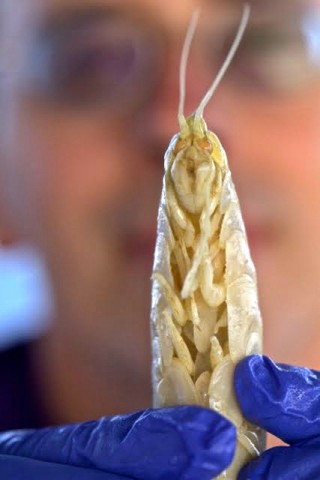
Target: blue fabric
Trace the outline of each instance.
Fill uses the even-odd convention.
[[[0,455],[0,474],[2,479],[9,480],[125,480],[125,477],[110,474],[97,470],[90,470],[85,468],[75,467],[71,466],[44,462],[27,458],[12,456]]]
[[[251,462],[244,468],[239,476],[239,480],[320,480],[320,373],[309,369],[274,363],[267,357],[255,355],[245,359],[237,365],[235,375],[235,389],[239,404],[247,419],[280,438],[287,443],[288,447],[275,447],[263,453],[261,457]]]
[[[137,480],[209,480],[221,473],[233,460],[236,442],[236,434],[234,426],[227,420],[211,410],[195,406],[181,406],[167,409],[151,409],[132,414],[102,419],[85,423],[37,430],[8,432],[0,435],[0,477],[12,480],[28,478],[23,476],[7,475],[14,462],[14,456],[21,462],[21,457],[29,458],[31,463],[26,462],[25,468],[46,468],[45,464],[39,462],[47,462],[48,475],[42,470],[42,478],[49,478],[53,467],[58,469],[57,464],[86,468],[91,472],[103,472]],[[61,468],[61,479],[57,469],[56,480],[81,479],[71,470]],[[32,473],[29,478],[33,480],[38,478]],[[98,474],[91,479],[100,479]]]
[[[39,391],[38,382],[31,367],[31,353],[35,345],[31,342],[18,345],[6,350],[0,352],[0,431],[5,431],[13,429],[40,428],[49,425],[50,421],[46,416]]]

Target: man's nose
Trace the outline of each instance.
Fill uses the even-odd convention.
[[[233,121],[232,118],[234,112],[231,98],[232,94],[229,89],[225,88],[224,85],[220,85],[204,111],[203,115],[209,130],[213,131],[219,138],[225,149],[230,149],[231,139],[234,135]]]
[[[213,131],[217,135],[226,151],[230,161],[233,162],[233,159],[246,154],[246,145],[250,143],[250,137],[251,135],[249,125],[253,126],[260,120],[252,116],[247,108],[245,100],[234,86],[223,79],[204,112],[204,117],[209,130]]]
[[[268,154],[268,148],[264,148],[266,132],[266,120],[264,115],[259,108],[259,104],[254,96],[245,95],[231,83],[226,82],[221,84],[204,113],[205,119],[209,129],[217,135],[226,152],[230,168],[237,187],[239,186],[239,179],[251,178],[259,163],[267,160]]]
[[[148,104],[141,113],[139,118],[137,127],[141,136],[141,140],[147,145],[155,150],[161,149],[162,155],[171,138],[179,129],[177,118],[180,92],[179,79],[180,53],[180,49],[175,48],[175,52],[172,52],[168,58],[161,77],[155,88],[154,94]],[[208,85],[208,77],[203,67],[199,66],[197,59],[190,58],[187,69],[186,84],[186,94],[184,110],[186,116],[192,113],[196,108],[205,92]]]

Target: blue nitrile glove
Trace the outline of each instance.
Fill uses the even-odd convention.
[[[211,410],[195,406],[182,406],[162,409],[152,409],[132,414],[107,418],[80,424],[35,430],[0,433],[0,479],[10,480],[118,480],[123,479],[146,480],[209,480],[221,473],[231,462],[235,451],[236,439],[235,427],[227,420]]]
[[[257,459],[244,466],[237,480],[320,480],[320,373],[309,369],[274,363],[266,357],[256,355],[246,358],[237,365],[235,375],[235,386],[237,397],[244,415],[251,421],[285,441],[290,446],[275,447],[268,450]]]

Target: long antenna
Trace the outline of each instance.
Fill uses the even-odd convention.
[[[231,47],[223,65],[222,66],[211,86],[205,95],[195,113],[196,118],[202,117],[205,108],[212,97],[215,91],[220,83],[230,64],[237,50],[244,33],[247,26],[250,14],[250,7],[247,2],[244,6],[242,17],[236,36]]]
[[[198,9],[194,11],[190,22],[188,28],[184,42],[183,47],[180,64],[180,97],[178,111],[178,118],[180,119],[184,117],[184,110],[186,90],[186,70],[192,42],[196,28],[199,18],[200,10]]]

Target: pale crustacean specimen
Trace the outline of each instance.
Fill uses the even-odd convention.
[[[183,404],[197,404],[212,408],[229,418],[237,428],[238,443],[235,458],[230,468],[217,478],[234,480],[242,465],[262,451],[264,444],[264,433],[245,420],[238,406],[233,389],[233,377],[235,365],[244,357],[262,351],[262,324],[258,302],[255,268],[251,259],[238,199],[230,172],[225,151],[216,135],[208,130],[203,117],[203,111],[232,59],[245,30],[249,15],[249,7],[245,6],[242,20],[235,40],[224,65],[195,113],[185,119],[183,112],[184,105],[186,64],[197,20],[195,15],[191,21],[183,49],[180,72],[180,102],[178,118],[181,132],[174,136],[165,155],[165,173],[158,217],[158,225],[153,274],[151,322],[152,328],[154,405],[159,407]]]

